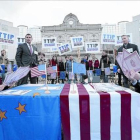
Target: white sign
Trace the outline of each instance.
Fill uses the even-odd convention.
[[[68,44],[64,44],[58,47],[59,56],[60,55],[62,55],[67,53],[72,52],[72,48],[71,48],[70,44],[66,43]]]
[[[14,45],[16,41],[16,38],[14,34],[5,32],[4,31],[0,31],[0,44],[7,45]]]
[[[85,46],[86,53],[100,53],[100,43],[98,42],[87,42],[86,41]]]
[[[51,48],[51,52],[55,52],[58,51],[58,47],[59,47],[63,44],[61,43],[57,43],[57,47],[53,47]]]
[[[115,44],[116,35],[114,34],[112,34],[102,33],[101,38],[101,44]]]
[[[42,48],[57,48],[57,44],[56,37],[47,38],[43,37],[45,38],[42,38]]]
[[[116,35],[116,39],[115,44],[117,46],[122,46],[123,45],[122,41],[122,37],[121,36],[123,35]],[[125,34],[127,35],[129,39],[129,43],[132,43],[132,33],[128,33],[130,34]]]
[[[78,36],[80,37],[71,37],[71,40],[72,48],[75,48],[84,47],[84,41],[82,36]]]
[[[25,38],[17,37],[17,43],[18,45],[21,44],[25,43]]]

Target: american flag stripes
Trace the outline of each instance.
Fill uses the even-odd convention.
[[[122,91],[100,92],[96,92],[96,90],[92,86],[88,84],[82,85],[83,84],[77,85],[75,83],[74,88],[76,92],[77,93],[73,93],[69,92],[73,89],[72,85],[65,84],[60,96],[61,115],[64,134],[64,136],[65,140],[139,140],[140,138],[140,128],[138,130],[138,126],[140,127],[140,124],[136,124],[140,122],[140,94],[137,93],[129,89]],[[139,117],[139,122],[138,120]]]
[[[47,69],[47,73],[55,73],[57,71],[52,67],[48,67]]]
[[[19,67],[16,71],[8,74],[7,75],[4,81],[4,84],[9,85],[16,82],[27,75],[29,73],[30,69],[29,67]]]
[[[39,71],[38,66],[31,68],[31,77],[36,77],[46,74],[46,72],[44,71]]]

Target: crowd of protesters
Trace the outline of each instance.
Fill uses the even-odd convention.
[[[47,78],[50,78],[51,82],[51,84],[55,84],[56,82],[67,83],[71,83],[72,79],[70,79],[69,73],[72,72],[72,63],[76,62],[76,60],[74,60],[72,55],[63,57],[58,57],[55,55],[50,59],[46,59],[45,54],[41,52],[37,53],[37,48],[33,45],[31,43],[32,39],[32,35],[28,34],[26,36],[25,35],[26,43],[19,45],[17,49],[16,58],[17,65],[18,67],[23,66],[30,66],[31,68],[36,66],[39,64],[46,64],[47,66],[48,67],[57,66],[57,68],[56,77],[51,79],[52,78],[47,76]],[[104,51],[102,51],[102,54],[100,60],[97,59],[95,55],[86,55],[82,58],[80,63],[84,64],[86,69],[86,71],[92,71],[93,80],[96,76],[102,77],[104,83],[108,83],[109,81],[108,77],[109,77],[105,72],[105,68],[110,68],[111,60],[109,55]],[[117,70],[118,78],[118,83],[121,87],[122,85],[125,87],[129,88],[130,84],[131,85],[135,88],[137,92],[140,92],[140,80],[132,79],[133,78],[128,78],[124,75],[117,62],[116,60],[115,63],[118,67],[118,72]],[[5,78],[5,76],[9,71],[8,64],[10,64],[6,54],[6,50],[1,50],[0,63],[0,84],[2,84]],[[128,49],[130,49],[139,53],[138,48],[135,44],[130,44],[127,35],[123,35],[122,37],[123,45],[118,50],[118,52],[122,52],[123,48]],[[38,77],[32,78],[31,76],[31,72],[29,72],[28,75],[19,80],[17,85],[27,84],[29,79],[31,83],[38,83]],[[80,77],[81,83],[85,83],[85,78],[86,80],[89,76],[87,72],[86,74],[80,74]],[[98,69],[102,70],[101,71],[101,76],[97,75],[96,70]],[[77,79],[77,76],[75,73],[73,80],[74,83]],[[61,78],[61,72],[65,73],[65,78]],[[123,82],[121,79],[123,76]],[[13,70],[13,68],[10,69]],[[41,77],[44,78],[46,77]]]

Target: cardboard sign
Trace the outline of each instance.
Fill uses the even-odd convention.
[[[80,37],[71,37],[71,40],[72,48],[75,48],[84,47],[84,40],[82,36],[78,36]]]
[[[58,47],[58,49],[59,55],[63,55],[68,53],[71,52],[72,52],[72,50],[70,44],[65,44]]]
[[[49,49],[53,48],[57,48],[57,44],[56,37],[47,38],[43,37],[45,38],[42,38],[42,48],[51,48]]]
[[[85,47],[86,53],[100,53],[100,43],[98,42],[87,42],[86,44],[85,42]]]

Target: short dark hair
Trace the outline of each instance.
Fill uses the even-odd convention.
[[[45,58],[45,54],[43,53],[42,54]]]
[[[25,36],[26,39],[27,34],[29,36],[30,34],[31,38],[33,36],[29,33],[28,32]]]
[[[1,54],[4,50],[5,52],[7,51],[3,49],[2,51],[1,49]]]
[[[122,35],[121,38],[125,36],[129,37],[127,36],[129,35]]]

